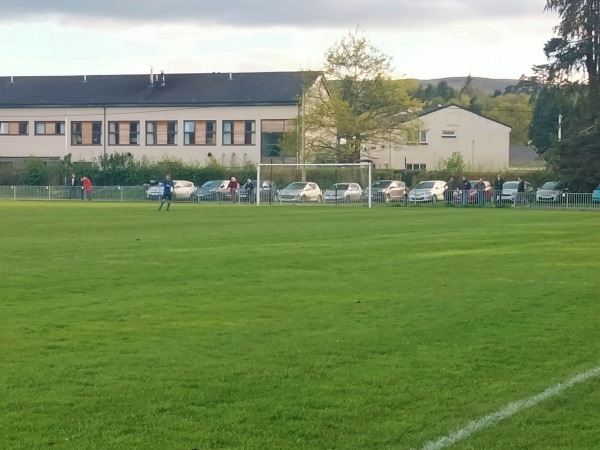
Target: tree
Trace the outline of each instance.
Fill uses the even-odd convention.
[[[467,167],[463,157],[462,153],[458,152],[453,152],[451,156],[446,159],[442,159],[440,162],[440,170],[453,174],[459,174],[465,171]]]
[[[546,10],[557,12],[561,19],[559,25],[555,27],[555,32],[559,35],[546,43],[544,50],[550,62],[549,66],[551,78],[560,79],[574,72],[586,72],[591,103],[595,106],[598,94],[598,79],[600,71],[600,0],[547,0]]]
[[[410,97],[409,92],[415,89],[415,82],[410,80],[393,80],[390,75],[391,71],[391,59],[376,48],[359,31],[351,32],[327,51],[323,72],[327,81],[328,89],[317,87],[306,92],[305,110],[299,118],[302,134],[304,159],[336,160],[340,162],[356,161],[361,159],[365,148],[385,142],[400,142],[406,136],[400,131],[408,131],[412,127],[406,123],[416,117],[422,106],[419,101]],[[287,146],[293,145],[294,139],[283,138],[282,145]]]
[[[487,97],[480,97],[480,102],[481,114],[491,119],[495,120],[511,127],[510,142],[511,145],[526,145],[528,141],[529,127],[533,113],[533,106],[531,102],[530,96],[524,93],[518,94],[505,94],[497,96]]]

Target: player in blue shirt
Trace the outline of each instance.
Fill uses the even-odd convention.
[[[165,179],[159,182],[163,184],[163,192],[161,202],[159,207],[159,211],[161,210],[166,200],[167,202],[167,206],[166,210],[169,211],[171,202],[172,200],[172,196],[174,188],[174,184],[169,174],[165,175]]]

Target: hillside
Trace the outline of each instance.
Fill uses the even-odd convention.
[[[516,79],[496,79],[477,77],[472,77],[474,87],[486,93],[492,94],[497,90],[504,92],[505,88],[511,85],[515,85],[520,80]],[[453,77],[424,80],[415,80],[425,86],[428,84],[436,85],[442,81],[446,81],[450,87],[457,89],[461,89],[464,85],[467,78],[466,76],[464,77]]]

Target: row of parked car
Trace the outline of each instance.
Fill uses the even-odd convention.
[[[242,188],[236,191],[236,200],[243,202],[255,202],[257,193],[260,193],[261,201],[287,203],[345,203],[364,202],[368,200],[368,189],[364,189],[356,182],[335,183],[323,191],[315,182],[292,182],[280,190],[272,180],[261,180],[259,188],[256,180],[252,180],[253,190]],[[379,203],[385,203],[405,201],[417,203],[426,202],[449,201],[446,182],[441,180],[427,180],[418,183],[413,189],[409,189],[403,181],[395,180],[378,180],[371,185],[371,201]],[[205,182],[202,186],[196,187],[193,182],[182,180],[174,180],[174,198],[178,200],[187,200],[200,202],[221,201],[232,201],[231,192],[228,188],[229,180],[213,180]],[[524,182],[524,192],[519,200],[531,202],[561,202],[566,198],[568,187],[559,182],[548,182],[536,191],[529,182]],[[480,180],[473,180],[467,198],[458,190],[452,192],[451,201],[455,203],[465,202],[478,203],[483,198],[487,201],[494,201],[494,191],[490,182],[484,180],[485,187],[481,195],[476,188]],[[514,202],[517,197],[518,181],[505,181],[499,201],[509,203]],[[160,183],[147,189],[147,199],[158,200],[164,190]],[[592,194],[592,202],[600,202],[600,184]]]

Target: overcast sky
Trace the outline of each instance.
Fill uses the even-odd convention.
[[[22,0],[18,1],[0,0],[0,76],[129,73],[147,73],[150,67],[168,72],[224,72],[320,69],[326,49],[358,26],[375,46],[393,58],[396,77],[431,78],[472,75],[495,78],[515,78],[531,72],[531,66],[546,62],[542,50],[558,20],[555,14],[544,12],[545,0],[283,0],[276,1],[258,0],[169,0]]]

